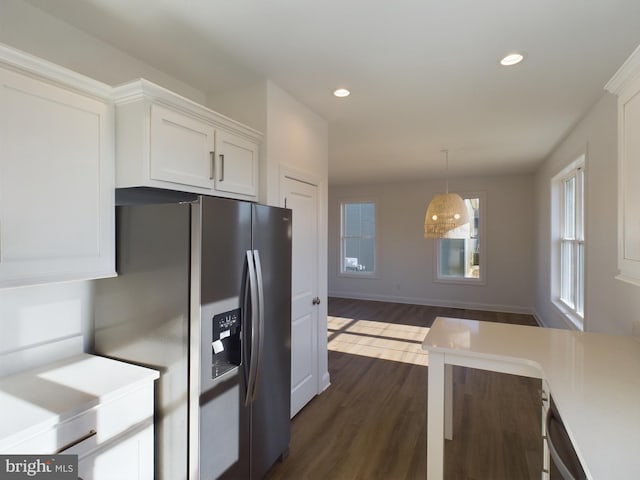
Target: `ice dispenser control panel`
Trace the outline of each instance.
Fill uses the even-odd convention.
[[[241,311],[240,308],[217,314],[212,319],[212,378],[215,378],[240,365],[241,359]]]

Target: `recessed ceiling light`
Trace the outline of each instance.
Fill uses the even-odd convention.
[[[339,97],[346,97],[350,95],[350,91],[341,87],[333,92],[334,96]]]
[[[513,53],[507,55],[499,61],[502,66],[511,66],[515,65],[519,63],[523,60],[524,56],[522,54],[518,53]]]

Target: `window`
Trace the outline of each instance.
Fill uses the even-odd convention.
[[[482,232],[482,210],[484,206],[484,194],[480,193],[471,194],[461,194],[467,208],[470,220],[470,239],[437,239],[437,271],[436,280],[440,282],[484,284],[484,263],[485,257],[480,240]]]
[[[371,275],[375,272],[375,203],[371,201],[341,202],[341,263],[340,272],[344,274]]]
[[[552,301],[567,318],[576,326],[582,330],[584,315],[584,217],[584,156],[581,156],[553,179],[552,191],[556,194],[552,197],[552,207],[555,211],[554,220],[554,250],[552,257],[552,267],[555,277],[553,282]]]

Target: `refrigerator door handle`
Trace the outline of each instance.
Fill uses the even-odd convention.
[[[252,400],[252,393],[255,387],[254,385],[256,380],[259,349],[258,342],[259,334],[258,330],[259,326],[257,298],[257,280],[254,260],[252,251],[248,250],[246,253],[248,268],[249,292],[249,299],[251,307],[251,341],[249,359],[249,375],[246,386],[245,406],[248,406]]]
[[[264,313],[264,291],[262,270],[260,256],[258,250],[254,250],[253,254],[255,261],[255,271],[257,282],[258,309],[258,319],[259,323],[258,330],[258,343],[257,364],[252,395],[252,402],[255,398],[257,389],[257,382],[262,366],[263,360],[265,324]]]
[[[249,382],[251,353],[250,341],[248,328],[245,328],[246,320],[248,313],[251,310],[250,305],[250,279],[249,264],[247,261],[247,267],[244,273],[243,278],[244,284],[242,292],[242,315],[241,340],[242,344],[241,351],[242,361],[241,359],[243,378],[243,385],[248,386]],[[247,402],[245,393],[245,403]]]

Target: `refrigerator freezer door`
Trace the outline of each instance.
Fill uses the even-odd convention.
[[[257,205],[253,205],[253,224],[252,229],[253,249],[258,252],[262,274],[263,302],[264,334],[262,339],[263,347],[251,418],[252,444],[251,479],[260,479],[278,458],[287,453],[290,437],[291,339],[291,210]]]
[[[214,357],[225,353],[214,350],[213,342],[219,339],[218,350],[224,339],[214,338],[213,317],[221,313],[240,310],[240,322],[243,330],[247,319],[241,300],[243,288],[246,251],[251,249],[251,203],[212,197],[201,197],[199,204],[193,207],[192,245],[194,250],[192,257],[192,308],[196,310],[191,317],[200,324],[192,326],[200,330],[199,354],[200,358],[199,419],[199,471],[201,480],[209,480],[231,472],[237,478],[247,478],[249,470],[249,412],[243,403],[246,389],[241,368],[236,368],[219,377],[215,378]],[[248,458],[241,462],[245,454]]]

